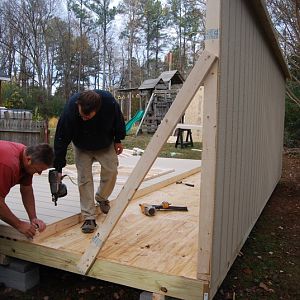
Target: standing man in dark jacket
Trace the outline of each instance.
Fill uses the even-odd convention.
[[[88,90],[72,96],[66,105],[57,126],[54,145],[55,155],[54,166],[60,174],[66,163],[66,154],[68,146],[72,141],[75,155],[75,162],[78,174],[78,184],[80,197],[81,211],[85,221],[81,228],[83,233],[90,233],[94,231],[97,225],[95,221],[96,215],[96,210],[94,200],[94,187],[92,169],[92,165],[95,160],[101,164],[100,184],[95,195],[95,199],[99,205],[102,212],[107,214],[110,208],[108,199],[114,188],[117,175],[118,159],[117,155],[121,154],[123,150],[123,146],[121,140],[125,138],[126,133],[124,119],[118,104],[112,95],[108,92],[100,90]]]

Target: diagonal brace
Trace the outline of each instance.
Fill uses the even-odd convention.
[[[77,265],[78,270],[82,274],[87,274],[92,266],[100,250],[126,208],[136,192],[158,155],[161,149],[169,137],[172,133],[180,118],[183,114],[204,80],[211,67],[217,58],[212,54],[205,50],[204,50],[176,97],[170,108],[149,143],[146,149],[115,201],[116,205],[109,212],[101,228],[98,228],[91,240],[90,244],[84,253]]]

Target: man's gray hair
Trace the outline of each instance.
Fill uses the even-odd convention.
[[[45,143],[41,143],[33,146],[28,146],[25,151],[26,155],[31,157],[32,164],[33,163],[42,163],[48,166],[49,167],[53,165],[54,156],[54,152],[52,148],[49,144]]]

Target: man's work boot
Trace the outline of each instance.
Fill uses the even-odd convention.
[[[98,206],[99,204],[100,209],[102,212],[102,213],[106,214],[108,213],[110,209],[110,205],[108,200],[97,200]]]
[[[85,220],[82,226],[81,227],[82,232],[85,233],[90,233],[94,232],[95,228],[96,230],[97,225],[95,221],[96,220]]]

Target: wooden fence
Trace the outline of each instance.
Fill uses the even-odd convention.
[[[29,119],[24,119],[16,118],[18,119],[8,118],[0,118],[0,140],[6,140],[21,143],[27,145],[33,145],[44,142],[48,143],[48,129],[46,121],[36,121]]]

